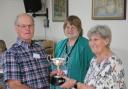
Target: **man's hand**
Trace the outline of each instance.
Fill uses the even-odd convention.
[[[62,70],[55,70],[51,72],[50,75],[52,76],[57,75],[61,76],[65,74],[64,73]]]

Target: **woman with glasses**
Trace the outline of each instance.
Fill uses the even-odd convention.
[[[64,71],[65,75],[66,75],[71,78],[75,79],[81,82],[84,82],[84,78],[87,72],[91,59],[93,55],[93,54],[90,48],[88,43],[88,39],[86,39],[86,38],[82,36],[83,31],[81,22],[80,18],[74,15],[72,15],[68,17],[65,21],[63,26],[64,30],[64,33],[67,38],[64,39],[58,42],[57,43],[55,47],[55,56],[53,57],[57,57],[64,58],[65,60],[64,66],[63,64],[61,68]],[[58,89],[61,87],[52,86],[52,89]]]

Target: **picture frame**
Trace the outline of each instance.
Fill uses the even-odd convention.
[[[126,0],[92,0],[92,19],[95,20],[122,20],[126,19]]]
[[[63,21],[67,18],[68,14],[68,0],[52,0],[52,20],[55,22],[59,22]]]

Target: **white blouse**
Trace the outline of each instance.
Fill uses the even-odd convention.
[[[95,87],[97,89],[126,89],[126,86],[124,82],[124,70],[122,66],[122,61],[113,54],[113,55],[106,60],[106,59],[99,64],[96,63],[96,58],[94,57],[91,62],[90,65],[89,69],[85,78],[85,84],[91,85]]]

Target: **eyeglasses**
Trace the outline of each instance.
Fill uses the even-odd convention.
[[[33,27],[35,25],[31,24],[29,25],[15,25],[23,29],[28,27],[29,28]]]

